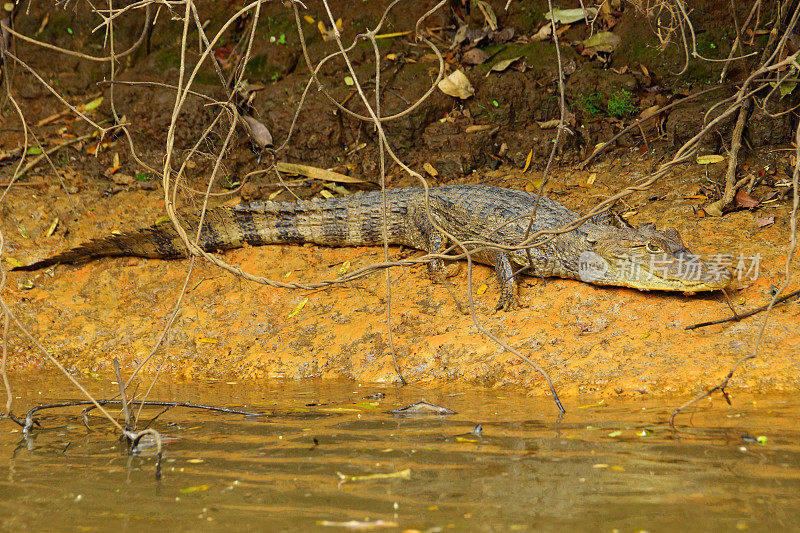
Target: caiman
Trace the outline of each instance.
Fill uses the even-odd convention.
[[[521,271],[533,276],[571,278],[594,284],[630,287],[634,289],[694,292],[721,289],[729,283],[731,276],[728,270],[703,261],[689,251],[675,229],[658,230],[650,223],[636,228],[613,222],[611,215],[599,215],[574,230],[561,234],[539,247],[511,251],[490,247],[467,246],[474,260],[495,267],[501,290],[498,308],[510,309],[516,298],[515,274]],[[308,243],[329,246],[370,246],[383,244],[383,199],[380,191],[320,200],[289,202],[257,202],[209,210],[205,216],[199,245],[206,251],[230,249],[249,245]],[[542,196],[532,226],[529,219],[536,201],[535,195],[520,191],[486,185],[453,185],[429,188],[429,213],[435,224],[459,241],[486,241],[500,245],[517,246],[534,231],[558,229],[581,216],[551,199]],[[184,258],[188,251],[170,222],[164,222],[147,228],[93,240],[64,252],[15,269],[33,270],[63,263],[79,263],[105,256],[136,256],[150,258]],[[386,191],[386,217],[388,242],[434,253],[443,252],[449,241],[430,221],[426,213],[424,188],[392,188]],[[190,236],[196,234],[199,214],[183,215],[183,225]],[[434,274],[443,268],[442,261],[434,261],[430,267]]]

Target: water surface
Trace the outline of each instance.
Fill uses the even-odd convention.
[[[473,388],[457,383],[434,389],[361,386],[352,382],[272,382],[243,384],[161,385],[150,398],[233,406],[266,414],[257,418],[176,408],[160,416],[152,425],[166,437],[160,481],[154,476],[156,459],[151,451],[131,456],[107,424],[92,414],[89,432],[72,409],[39,414],[42,427],[25,439],[17,426],[5,419],[0,426],[0,522],[3,528],[100,531],[179,530],[345,531],[368,522],[384,531],[677,531],[790,530],[798,527],[800,463],[797,421],[800,403],[791,397],[735,398],[732,407],[720,399],[705,401],[694,415],[681,417],[677,433],[666,424],[671,408],[685,400],[586,398],[565,401],[568,412],[559,423],[550,400],[530,398],[506,390]],[[39,403],[65,399],[55,393],[65,386],[33,381],[17,385],[16,412]],[[388,412],[423,399],[456,411],[455,415],[399,418]],[[144,410],[143,423],[160,410]],[[469,432],[481,423],[482,436]],[[379,473],[396,477],[364,479]]]

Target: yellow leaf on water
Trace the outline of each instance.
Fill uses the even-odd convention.
[[[367,475],[346,475],[339,472],[337,474],[341,481],[366,481],[371,480],[394,479],[404,479],[406,480],[411,479],[411,469],[404,469],[404,470],[391,473],[382,473]]]
[[[292,318],[298,314],[304,307],[309,300],[307,297],[306,297],[298,303],[294,309],[287,315],[287,318]]]
[[[526,161],[523,169],[523,173],[526,172],[530,165],[532,158],[533,154],[533,150],[531,149],[526,159]]]
[[[479,296],[484,294],[488,288],[489,287],[485,284],[481,284],[476,291],[476,294],[479,295]]]
[[[721,162],[724,160],[724,157],[720,155],[705,155],[697,157],[697,163],[702,165],[706,165]]]
[[[209,489],[211,487],[208,485],[200,485],[196,486],[192,486],[179,489],[182,494],[190,494],[192,493],[205,491]]]

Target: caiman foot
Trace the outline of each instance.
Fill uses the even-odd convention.
[[[494,257],[495,261],[495,270],[499,284],[501,295],[495,310],[500,310],[509,311],[517,307],[517,284],[514,275],[514,270],[506,254],[502,252],[497,252]]]

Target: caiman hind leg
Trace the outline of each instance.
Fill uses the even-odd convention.
[[[500,286],[500,291],[501,295],[495,309],[501,309],[508,311],[516,307],[517,299],[517,291],[518,289],[513,267],[506,253],[498,251],[494,253],[495,272]]]

